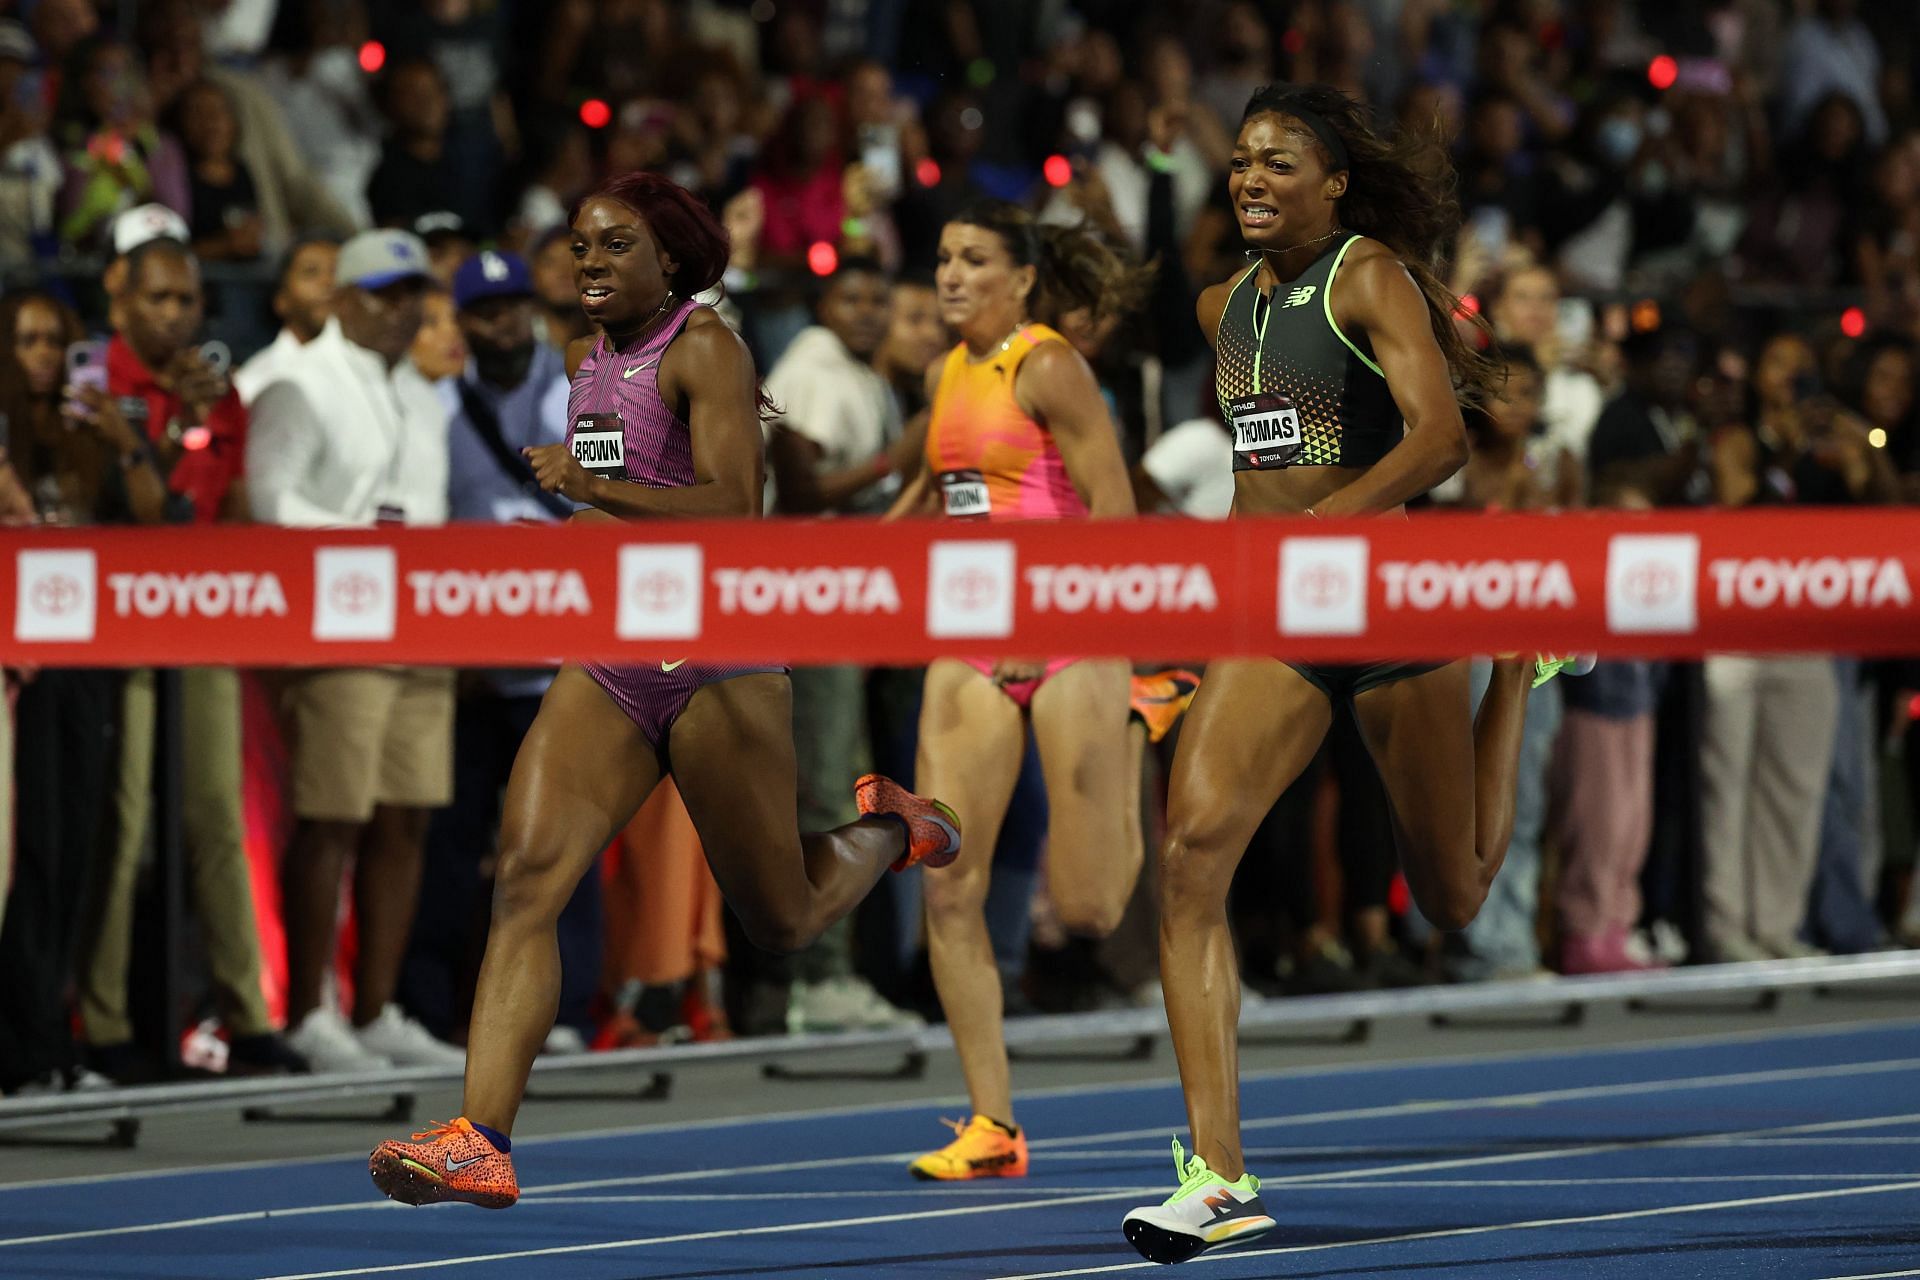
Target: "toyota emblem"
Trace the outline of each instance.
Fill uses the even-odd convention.
[[[999,579],[992,573],[980,568],[965,568],[947,576],[943,588],[943,596],[954,609],[969,612],[977,612],[989,608],[997,601],[1000,589]]]
[[[380,582],[372,576],[364,573],[350,572],[335,577],[329,586],[329,600],[336,609],[347,614],[362,614],[372,611],[378,604],[381,594]]]
[[[650,613],[665,613],[681,607],[687,594],[687,586],[683,575],[657,569],[634,580],[632,584],[633,599],[639,608]]]
[[[1650,609],[1665,605],[1675,599],[1680,590],[1681,580],[1673,566],[1656,560],[1644,560],[1630,565],[1621,578],[1621,588],[1626,597],[1642,607]]]
[[[1305,607],[1317,609],[1329,609],[1343,604],[1351,590],[1350,574],[1341,566],[1328,564],[1307,565],[1294,579],[1293,593],[1297,603]]]
[[[38,612],[51,616],[64,616],[80,606],[84,593],[81,584],[74,578],[65,574],[51,574],[36,581],[32,587],[31,596],[32,605]]]

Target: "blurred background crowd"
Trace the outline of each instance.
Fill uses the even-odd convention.
[[[943,219],[983,194],[1021,201],[1158,262],[1152,304],[1124,322],[1058,319],[1102,379],[1145,512],[1224,519],[1232,477],[1193,296],[1246,264],[1223,177],[1245,99],[1269,80],[1325,81],[1367,101],[1382,122],[1439,135],[1456,162],[1463,222],[1443,272],[1510,372],[1501,396],[1470,421],[1473,459],[1429,504],[1478,510],[1894,504],[1920,501],[1920,108],[1909,0],[751,0],[0,0],[0,516],[17,525],[261,521],[303,525],[559,518],[513,463],[519,447],[565,436],[565,343],[590,332],[573,285],[568,207],[605,175],[658,169],[710,201],[734,241],[720,309],[748,340],[783,416],[768,429],[772,514],[874,513],[916,465],[925,368],[948,347],[930,274]],[[180,1025],[189,1064],[240,1071],[456,1062],[486,925],[493,838],[507,766],[549,676],[539,671],[274,673],[9,670],[10,823],[0,825],[0,1093],[149,1078]],[[1272,813],[1245,860],[1233,901],[1246,985],[1267,996],[1869,950],[1920,941],[1913,797],[1920,792],[1920,673],[1913,663],[1726,655],[1686,664],[1619,662],[1544,687],[1530,705],[1515,842],[1490,902],[1465,934],[1437,936],[1407,906],[1378,780],[1349,723]],[[568,982],[553,1052],[694,1037],[909,1025],[935,1015],[912,875],[893,878],[845,927],[797,958],[758,954],[731,929],[672,788],[663,788],[579,892],[561,930]],[[1077,1010],[1156,999],[1152,884],[1097,955],[1069,946],[1045,906],[1045,791],[1030,760],[996,856],[990,917],[1012,1009]],[[794,673],[803,826],[848,821],[851,778],[873,765],[911,780],[919,673],[844,667]],[[390,388],[408,454],[375,497],[350,424],[310,403],[329,378]],[[352,363],[394,339],[385,286],[412,253],[429,263],[389,369]],[[157,937],[161,852],[178,845],[195,931]],[[189,1008],[154,1007],[152,955],[176,946],[203,978]],[[1173,738],[1145,760],[1143,830],[1152,842]],[[290,745],[295,733],[340,745],[331,770]]]

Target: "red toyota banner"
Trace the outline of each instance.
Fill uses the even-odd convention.
[[[1409,519],[1079,522],[998,525],[844,520],[315,531],[264,527],[29,530],[0,532],[0,600],[12,615],[0,632],[0,662],[51,665],[324,665],[398,662],[479,666],[595,659],[915,663],[937,656],[1111,655],[1189,661],[1242,653],[1322,660],[1435,659],[1504,651],[1582,651],[1653,657],[1736,651],[1920,654],[1920,512],[1879,509],[1726,514],[1505,516],[1421,515]]]

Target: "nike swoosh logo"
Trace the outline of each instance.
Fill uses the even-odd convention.
[[[462,1160],[449,1159],[445,1167],[449,1173],[454,1172],[485,1159],[485,1153]]]
[[[651,360],[643,362],[639,365],[625,369],[623,373],[623,379],[629,379],[653,365],[656,361]]]
[[[674,672],[688,660],[684,658],[670,663],[662,661],[660,665],[663,672],[670,673]]]

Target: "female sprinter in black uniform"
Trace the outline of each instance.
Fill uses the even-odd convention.
[[[1377,137],[1360,105],[1331,88],[1268,86],[1250,100],[1232,156],[1229,191],[1245,240],[1260,254],[1257,265],[1201,294],[1197,315],[1218,356],[1217,395],[1234,435],[1237,515],[1400,516],[1403,504],[1453,474],[1468,457],[1460,400],[1484,397],[1499,371],[1469,350],[1452,326],[1457,303],[1428,265],[1459,224],[1445,155],[1423,139]],[[1330,725],[1336,700],[1347,700],[1386,785],[1407,880],[1423,913],[1441,929],[1461,929],[1475,916],[1503,859],[1513,824],[1515,781],[1527,690],[1572,660],[1500,659],[1477,720],[1471,709],[1468,662],[1329,667],[1253,657],[1212,663],[1191,709],[1171,778],[1167,841],[1162,854],[1162,976],[1195,1150],[1189,1161],[1174,1142],[1180,1187],[1165,1203],[1128,1213],[1123,1231],[1147,1259],[1175,1263],[1213,1246],[1250,1239],[1273,1227],[1243,1164],[1239,1130],[1236,1032],[1240,984],[1225,908],[1230,880],[1259,821],[1314,755]]]
[[[507,793],[492,921],[471,1023],[462,1117],[403,1141],[381,1143],[369,1161],[374,1182],[391,1198],[415,1205],[448,1199],[503,1209],[519,1196],[508,1137],[537,1051],[554,1022],[559,995],[558,914],[597,855],[670,769],[701,840],[717,883],[758,946],[797,951],[860,902],[888,866],[945,865],[959,853],[959,827],[951,811],[870,774],[855,787],[861,820],[824,835],[802,835],[795,829],[796,779],[788,678],[783,667],[714,665],[689,658],[630,664],[568,663],[556,677],[514,762]],[[571,222],[576,281],[585,311],[605,332],[571,345],[570,443],[526,451],[541,487],[587,505],[575,519],[646,520],[753,516],[760,509],[763,475],[757,380],[748,349],[712,310],[691,300],[718,282],[728,258],[727,236],[696,196],[659,176],[638,171],[613,179],[576,205]]]

